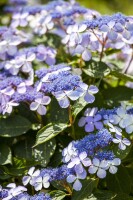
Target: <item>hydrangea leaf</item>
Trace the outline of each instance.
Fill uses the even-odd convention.
[[[0,144],[0,165],[12,164],[12,157],[11,150],[8,146],[4,144]]]
[[[119,166],[119,168],[116,174],[115,175],[108,173],[107,178],[107,187],[111,190],[115,192],[117,192],[129,194],[131,189],[131,179],[126,168],[122,166]]]
[[[67,195],[66,193],[60,190],[55,190],[51,192],[50,193],[51,198],[52,196],[52,200],[60,200],[64,199]]]
[[[92,60],[92,61],[89,62],[87,67],[83,68],[83,71],[88,75],[91,77],[100,78],[106,76],[110,73],[110,70],[107,64],[103,62],[97,62]]]
[[[34,146],[34,147],[47,141],[53,138],[60,133],[65,130],[68,126],[68,125],[63,123],[59,123],[53,124],[55,123],[51,123],[45,126],[40,130],[38,131],[35,145]]]
[[[14,115],[16,116],[12,116],[5,119],[0,119],[0,136],[7,137],[13,137],[21,135],[26,133],[31,127],[31,123],[28,119],[18,115]]]
[[[91,194],[93,190],[96,186],[97,182],[97,179],[87,179],[83,181],[82,182],[82,190],[81,188],[80,192],[78,192],[74,191],[72,195],[72,200],[84,200],[84,198],[85,198]]]

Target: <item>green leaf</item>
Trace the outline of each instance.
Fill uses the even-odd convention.
[[[113,151],[116,157],[118,157],[122,160],[126,158],[129,153],[131,149],[131,146],[127,146],[125,150],[122,150],[118,148],[119,147],[115,145],[113,149]]]
[[[72,200],[84,200],[84,198],[88,197],[92,192],[95,187],[96,187],[97,183],[97,179],[90,179],[82,181],[82,190],[81,188],[80,192],[74,191],[72,195]]]
[[[4,144],[0,144],[0,165],[12,164],[12,155],[11,150],[8,146]]]
[[[107,64],[103,62],[97,62],[93,60],[91,62],[90,60],[88,67],[87,65],[87,69],[85,68],[83,68],[83,71],[88,75],[91,77],[97,78],[101,78],[108,75],[110,72],[110,70]]]
[[[50,114],[49,121],[53,123],[68,123],[69,119],[69,116],[68,109],[64,109],[64,108],[62,109],[59,105],[56,99],[54,99],[56,98],[52,99],[50,106]]]
[[[131,179],[126,168],[122,166],[119,166],[118,170],[116,174],[112,174],[108,173],[107,178],[107,187],[110,188],[108,189],[117,193],[119,192],[121,193],[125,193],[129,194],[131,189]]]
[[[67,195],[66,193],[60,190],[55,190],[51,192],[50,193],[51,198],[52,196],[52,200],[60,200],[64,199]]]
[[[30,161],[34,161],[34,162],[39,164],[43,167],[46,167],[50,160],[50,159],[54,153],[56,148],[56,142],[54,138],[44,143],[37,146],[38,147],[32,148],[33,144],[34,146],[35,140],[32,136],[31,138],[27,137],[26,139],[19,142],[13,146],[14,154],[16,156],[20,158],[23,158]]]
[[[102,92],[102,94],[104,97],[104,98],[107,102],[110,101],[116,102],[120,101],[124,101],[131,100],[133,97],[133,90],[130,88],[128,88],[124,86],[117,86],[119,87],[114,87],[106,89]]]
[[[63,123],[59,123],[53,124],[55,123],[51,123],[47,125],[40,130],[38,131],[35,145],[34,146],[34,147],[47,141],[51,139],[63,131],[68,127],[68,125]]]
[[[133,81],[133,76],[121,73],[117,71],[112,71],[111,70],[110,75],[112,75],[124,81]]]
[[[114,192],[109,191],[105,190],[99,190],[95,192],[83,200],[133,200],[133,197],[130,196],[124,193],[119,193],[117,194]]]
[[[50,159],[54,153],[56,148],[56,143],[55,138],[52,138],[52,139],[44,143],[39,145],[33,149],[33,154],[35,161],[39,162],[39,164],[40,162],[42,167],[46,167],[50,160]]]
[[[0,136],[7,137],[13,137],[21,135],[26,133],[31,127],[31,122],[27,119],[21,116],[17,115],[15,116],[11,116],[5,119],[0,119]]]
[[[76,101],[72,107],[72,114],[74,117],[75,119],[76,117],[85,107],[88,103],[85,101],[83,97],[80,98]]]

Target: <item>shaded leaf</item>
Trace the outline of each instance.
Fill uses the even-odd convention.
[[[31,122],[27,119],[21,116],[17,115],[15,116],[11,116],[5,119],[0,119],[0,136],[7,137],[13,137],[21,135],[26,133],[31,127]]]
[[[33,146],[36,146],[45,142],[51,139],[60,133],[68,127],[68,125],[63,123],[59,123],[53,124],[55,123],[51,123],[47,125],[40,130],[38,131],[35,145]]]
[[[108,173],[107,178],[107,187],[110,188],[108,189],[117,193],[119,192],[121,193],[125,193],[129,194],[131,189],[131,179],[126,168],[122,166],[119,166],[119,168],[116,174],[112,174]]]
[[[96,187],[97,183],[97,179],[90,179],[82,181],[82,190],[81,188],[80,192],[78,192],[74,191],[72,195],[72,200],[84,200],[84,198],[88,197],[92,192],[95,187]]]

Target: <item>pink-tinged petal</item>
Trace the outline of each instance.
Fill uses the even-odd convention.
[[[82,58],[84,61],[88,61],[91,60],[92,54],[91,56],[91,52],[87,49],[83,51],[85,52],[82,53]]]
[[[81,182],[77,179],[73,185],[73,189],[77,191],[80,191],[82,187],[82,186]]]
[[[85,117],[81,117],[78,123],[79,128],[80,127],[83,127],[85,125],[86,121],[85,119],[87,119]]]
[[[30,105],[30,110],[34,111],[38,109],[39,105],[37,102],[32,102]]]
[[[93,124],[90,123],[86,125],[85,126],[85,131],[88,132],[93,132],[94,130],[94,124],[92,123]]]
[[[106,171],[103,169],[98,169],[97,174],[98,177],[101,178],[105,178],[106,176]]]
[[[46,107],[42,105],[39,105],[38,109],[37,107],[37,112],[41,115],[45,115],[47,111]]]
[[[69,175],[66,180],[67,180],[68,183],[71,183],[75,181],[76,177],[77,176],[71,175]]]
[[[91,174],[95,174],[98,169],[98,167],[92,166],[90,166],[88,172]]]
[[[112,166],[109,168],[109,172],[112,174],[115,174],[117,172],[118,168],[114,166]]]

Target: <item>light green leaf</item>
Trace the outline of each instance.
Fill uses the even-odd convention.
[[[80,98],[76,101],[72,107],[72,114],[74,117],[75,119],[76,117],[85,107],[88,103],[85,101],[83,97]]]
[[[5,137],[13,137],[21,135],[26,133],[31,127],[31,122],[27,119],[21,116],[17,115],[16,116],[12,116],[5,119],[0,119],[0,136]]]
[[[111,70],[110,75],[112,75],[124,81],[129,81],[133,82],[133,76],[121,73],[117,71],[112,71]]]
[[[87,67],[88,68],[83,68],[83,71],[88,75],[91,77],[97,78],[101,78],[108,75],[110,72],[110,70],[107,64],[103,62],[97,62],[93,60],[91,61],[90,61]]]
[[[50,194],[50,195],[52,198],[52,200],[60,200],[64,199],[67,195],[66,193],[60,190],[54,190],[56,191],[52,191]]]
[[[12,164],[12,155],[11,150],[8,146],[4,144],[0,144],[0,165]]]
[[[68,126],[68,125],[63,123],[59,123],[53,124],[55,123],[51,123],[47,125],[40,130],[38,131],[35,145],[34,146],[34,147],[47,141],[53,138],[60,133],[65,130]]]

